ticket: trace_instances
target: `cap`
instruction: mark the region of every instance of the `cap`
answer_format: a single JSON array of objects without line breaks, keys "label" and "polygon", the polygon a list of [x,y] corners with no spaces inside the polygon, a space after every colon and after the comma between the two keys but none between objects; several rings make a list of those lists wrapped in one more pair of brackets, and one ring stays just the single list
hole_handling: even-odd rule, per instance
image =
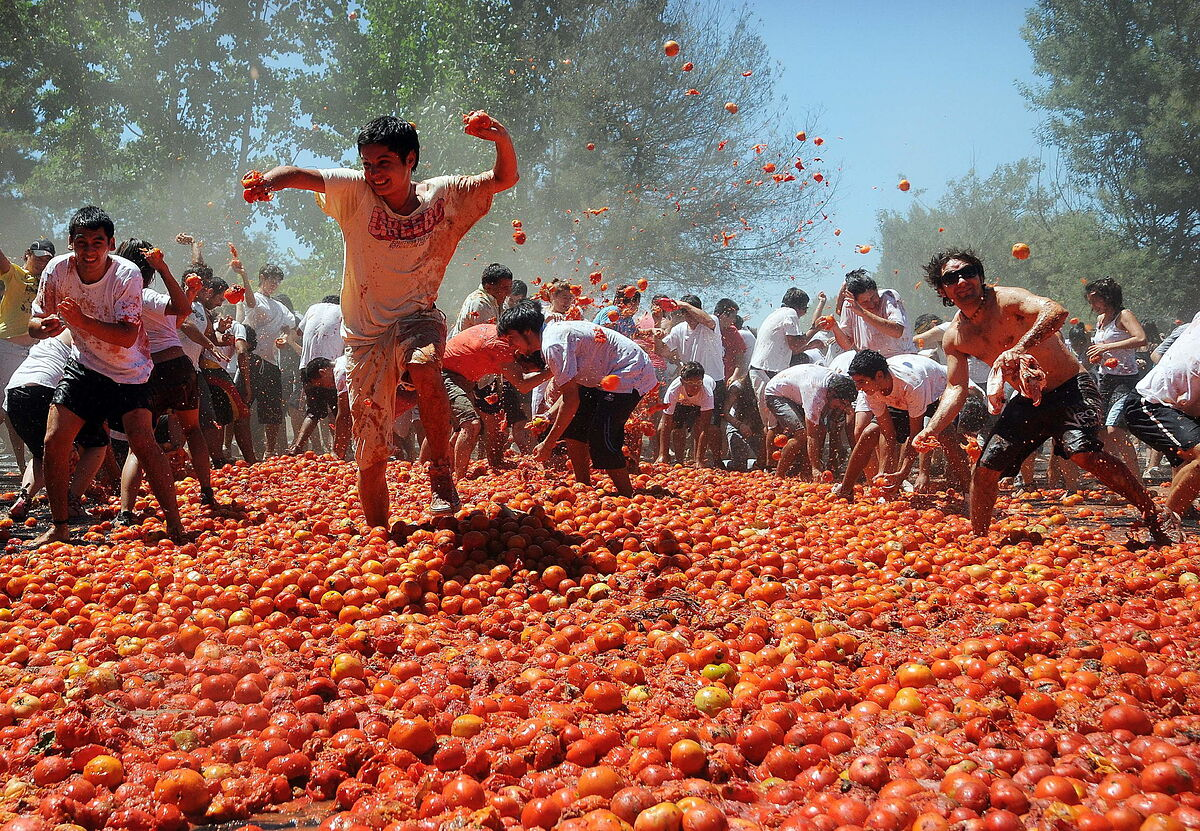
[{"label": "cap", "polygon": [[56,252],[53,243],[48,240],[41,239],[30,244],[29,252],[35,256],[54,256]]}]

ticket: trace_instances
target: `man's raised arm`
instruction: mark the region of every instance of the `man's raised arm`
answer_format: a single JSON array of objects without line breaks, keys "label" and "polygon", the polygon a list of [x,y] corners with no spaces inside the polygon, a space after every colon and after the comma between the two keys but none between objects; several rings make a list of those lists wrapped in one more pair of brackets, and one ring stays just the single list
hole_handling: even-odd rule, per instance
[{"label": "man's raised arm", "polygon": [[325,193],[325,180],[319,171],[312,169],[307,169],[289,165],[275,167],[263,174],[262,185],[268,191],[276,191],[286,189],[301,189],[321,193]]}]

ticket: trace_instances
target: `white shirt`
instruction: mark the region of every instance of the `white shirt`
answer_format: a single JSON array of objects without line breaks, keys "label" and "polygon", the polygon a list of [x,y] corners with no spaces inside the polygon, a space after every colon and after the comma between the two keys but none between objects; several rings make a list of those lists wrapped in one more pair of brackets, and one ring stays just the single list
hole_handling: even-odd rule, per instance
[{"label": "white shirt", "polygon": [[295,316],[281,302],[255,291],[256,304],[254,308],[246,307],[242,323],[256,330],[257,344],[254,353],[273,365],[279,365],[279,348],[275,342],[277,337],[286,330],[295,328]]},{"label": "white shirt", "polygon": [[347,357],[344,353],[334,360],[333,372],[335,389],[339,396],[348,393],[347,366]]},{"label": "white shirt", "polygon": [[[97,320],[109,323],[132,322],[141,326],[143,277],[136,265],[116,255],[109,254],[109,267],[101,279],[91,284],[83,284],[76,269],[74,255],[68,253],[52,258],[43,273],[33,308],[33,316],[40,317],[58,313],[58,302],[68,297],[76,299],[83,313]],[[147,382],[153,369],[147,338],[141,332],[132,347],[117,346],[80,330],[73,331],[74,345],[71,351],[81,365],[122,384],[139,384]]]},{"label": "white shirt", "polygon": [[1169,348],[1159,362],[1136,386],[1136,390],[1145,400],[1177,409],[1194,418],[1200,418],[1200,313],[1198,313]]},{"label": "white shirt", "polygon": [[799,314],[796,310],[788,307],[781,307],[770,313],[759,328],[755,347],[750,360],[750,367],[771,372],[777,372],[789,368],[793,353],[787,342],[787,335],[796,336],[804,334]]},{"label": "white shirt", "polygon": [[827,387],[829,379],[837,373],[828,368],[812,364],[802,364],[783,370],[768,382],[764,391],[765,395],[779,396],[799,404],[803,410],[807,421],[818,422],[825,408],[828,396]]},{"label": "white shirt", "polygon": [[861,393],[855,407],[855,411],[864,411],[863,404],[879,418],[885,417],[888,407],[907,412],[910,416],[915,418],[923,416],[928,407],[940,398],[948,384],[946,368],[931,359],[911,354],[887,358],[888,369],[893,379],[892,393],[886,395],[879,393]]},{"label": "white shirt", "polygon": [[682,321],[673,327],[664,340],[667,346],[676,352],[680,362],[693,361],[703,366],[706,374],[718,382],[724,381],[724,350],[719,329],[700,324],[693,327],[686,321]]},{"label": "white shirt", "polygon": [[754,333],[747,328],[741,328],[739,333],[746,347],[746,355],[753,355],[757,343],[757,339]]},{"label": "white shirt", "polygon": [[885,289],[878,292],[882,305],[878,315],[890,321],[902,324],[904,328],[902,336],[898,338],[891,337],[865,320],[848,302],[844,305],[839,321],[839,326],[849,335],[855,350],[870,349],[878,352],[887,358],[903,354],[911,354],[914,350],[912,332],[903,302],[897,292],[891,289]]},{"label": "white shirt", "polygon": [[634,341],[613,330],[603,328],[591,323],[572,321],[560,321],[547,324],[542,333],[542,354],[557,384],[561,385],[572,380],[582,386],[601,388],[602,379],[609,375],[616,375],[620,381],[618,387],[610,392],[626,393],[636,391],[644,395],[654,388],[658,382],[653,366],[646,351]]},{"label": "white shirt", "polygon": [[448,337],[452,337],[473,326],[483,324],[494,324],[498,322],[499,306],[495,299],[481,287],[473,291],[465,298],[453,327],[450,332]]},{"label": "white shirt", "polygon": [[66,364],[71,355],[71,337],[69,329],[66,334],[35,341],[25,359],[15,371],[9,381],[6,390],[32,385],[36,385],[53,389],[61,382]]},{"label": "white shirt", "polygon": [[319,302],[314,304],[307,309],[299,324],[302,335],[300,366],[305,367],[314,358],[321,357],[334,360],[344,353],[345,344],[341,331],[343,316],[339,304]]},{"label": "white shirt", "polygon": [[233,343],[220,349],[223,352],[226,371],[231,374],[235,374],[238,368],[237,353],[236,344],[237,340],[247,340],[246,326],[238,321],[233,321],[230,326],[229,332],[233,335]]},{"label": "white shirt", "polygon": [[361,171],[345,169],[321,169],[326,192],[316,195],[318,205],[341,226],[345,249],[341,305],[344,317],[344,335],[348,342],[377,338],[399,319],[433,308],[447,267],[461,238],[492,207],[491,176],[442,176],[416,183],[417,208],[407,216],[395,213],[371,190]]},{"label": "white shirt", "polygon": [[688,395],[681,378],[675,378],[668,387],[665,399],[667,414],[674,414],[677,405],[698,406],[701,411],[705,412],[713,410],[715,406],[715,381],[710,377],[705,375],[700,389],[695,396]]},{"label": "white shirt", "polygon": [[167,314],[166,310],[170,303],[170,296],[145,287],[142,292],[143,308],[143,330],[148,340],[151,354],[182,345],[177,326],[177,317],[172,314]]},{"label": "white shirt", "polygon": [[[186,334],[180,332],[180,343],[184,352],[198,370],[200,363],[200,357],[205,348]],[[194,301],[192,305],[192,312],[188,322],[195,325],[202,334],[206,333],[208,325],[208,313],[201,301]]]}]

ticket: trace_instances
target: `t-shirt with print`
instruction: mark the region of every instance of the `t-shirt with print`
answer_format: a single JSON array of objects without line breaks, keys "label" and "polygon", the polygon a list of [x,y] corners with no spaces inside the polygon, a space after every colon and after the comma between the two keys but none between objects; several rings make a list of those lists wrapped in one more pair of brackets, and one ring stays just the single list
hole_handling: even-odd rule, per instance
[{"label": "t-shirt with print", "polygon": [[449,334],[452,337],[472,327],[483,324],[494,324],[498,322],[499,306],[497,300],[480,287],[470,293],[464,300],[457,318]]},{"label": "t-shirt with print", "polygon": [[781,397],[799,404],[804,412],[807,421],[818,422],[825,408],[828,396],[828,381],[837,373],[823,366],[811,364],[801,364],[784,370],[775,375],[765,386],[764,395]]},{"label": "t-shirt with print", "polygon": [[873,393],[862,393],[855,407],[856,411],[869,410],[882,419],[888,408],[904,411],[914,418],[921,417],[932,403],[937,401],[945,391],[947,383],[947,372],[945,367],[928,358],[913,354],[887,357],[888,370],[894,380],[891,394]]},{"label": "t-shirt with print", "polygon": [[901,324],[905,330],[900,337],[892,337],[869,323],[848,302],[844,305],[838,325],[849,335],[854,350],[870,349],[878,352],[886,358],[915,352],[911,328],[903,302],[897,292],[891,289],[885,289],[878,292],[882,304],[878,315],[892,322]]},{"label": "t-shirt with print", "polygon": [[421,204],[409,215],[397,215],[371,189],[360,170],[330,169],[322,170],[326,193],[317,195],[318,204],[341,226],[345,248],[342,292],[343,332],[348,341],[370,340],[382,334],[398,319],[434,308],[445,271],[462,237],[492,207],[491,180],[487,173],[475,176],[439,176],[416,184],[416,194]]},{"label": "t-shirt with print", "polygon": [[1172,407],[1194,418],[1200,418],[1200,314],[1199,312],[1179,335],[1160,360],[1136,387],[1137,392],[1147,401]]},{"label": "t-shirt with print", "polygon": [[473,383],[488,376],[498,374],[501,368],[515,361],[514,349],[506,340],[498,336],[496,324],[481,324],[468,328],[449,339],[446,345],[442,364],[444,369],[462,376]]},{"label": "t-shirt with print", "polygon": [[693,327],[685,320],[674,326],[664,340],[667,346],[676,352],[680,362],[693,361],[701,364],[707,374],[719,383],[725,379],[724,354],[720,332],[701,323]]},{"label": "t-shirt with print", "polygon": [[[46,266],[32,310],[32,316],[42,317],[57,313],[59,302],[68,297],[74,298],[83,313],[101,322],[113,323],[130,322],[141,325],[143,277],[139,268],[124,258],[109,254],[109,267],[101,279],[91,284],[83,283],[76,269],[74,255],[68,253],[53,258]],[[141,332],[132,347],[123,347],[109,343],[83,331],[73,329],[74,342],[73,353],[81,365],[122,384],[138,384],[147,382],[153,369],[147,338]]]},{"label": "t-shirt with print", "polygon": [[771,372],[777,372],[787,368],[790,364],[793,353],[787,341],[787,336],[798,336],[804,333],[799,314],[796,310],[788,307],[781,307],[769,313],[758,330],[756,343],[750,359],[750,367]]},{"label": "t-shirt with print", "polygon": [[658,381],[648,355],[638,344],[617,332],[583,322],[564,321],[547,324],[543,330],[541,351],[555,382],[560,385],[572,380],[582,386],[600,388],[605,376],[614,375],[620,380],[617,388],[608,392],[625,393],[635,391],[644,395],[657,386]]},{"label": "t-shirt with print", "polygon": [[256,304],[254,308],[246,308],[242,322],[256,331],[257,343],[254,353],[269,363],[279,366],[279,348],[274,341],[286,330],[290,331],[296,324],[295,316],[281,302],[261,293],[255,292]]},{"label": "t-shirt with print", "polygon": [[143,331],[148,341],[149,350],[153,354],[174,347],[182,345],[175,315],[165,312],[170,304],[170,296],[148,288],[144,288],[142,293],[143,309],[142,315]]},{"label": "t-shirt with print", "polygon": [[32,310],[32,305],[38,290],[38,278],[30,274],[20,265],[10,262],[9,269],[0,275],[0,339],[21,338],[29,339],[28,324]]},{"label": "t-shirt with print", "polygon": [[342,314],[340,306],[334,303],[319,302],[314,304],[307,309],[299,324],[302,336],[300,364],[303,368],[313,359],[319,357],[335,360],[345,351],[345,343],[341,333],[342,321]]},{"label": "t-shirt with print", "polygon": [[674,379],[668,387],[664,401],[666,408],[665,412],[669,415],[675,412],[677,405],[696,406],[704,413],[713,410],[715,406],[715,381],[706,374],[702,380],[702,384],[696,395],[689,395],[683,385],[682,379],[678,377]]}]

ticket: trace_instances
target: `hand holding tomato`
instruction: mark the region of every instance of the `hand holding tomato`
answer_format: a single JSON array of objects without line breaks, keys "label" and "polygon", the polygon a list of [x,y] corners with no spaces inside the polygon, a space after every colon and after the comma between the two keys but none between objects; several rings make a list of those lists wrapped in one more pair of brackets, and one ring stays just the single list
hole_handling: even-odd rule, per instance
[{"label": "hand holding tomato", "polygon": [[483,110],[475,110],[463,116],[464,132],[468,135],[488,141],[496,141],[508,135],[506,128]]},{"label": "hand holding tomato", "polygon": [[161,271],[165,266],[165,261],[163,253],[158,247],[147,249],[140,249],[148,265],[157,271]]},{"label": "hand holding tomato", "polygon": [[187,275],[184,282],[185,288],[193,294],[198,293],[203,287],[203,281],[199,275],[193,273]]},{"label": "hand holding tomato", "polygon": [[85,316],[77,300],[72,297],[67,297],[58,302],[58,315],[67,326],[73,328],[77,328],[82,325]]},{"label": "hand holding tomato", "polygon": [[247,203],[263,202],[272,200],[271,190],[262,172],[255,170],[251,170],[243,176],[241,182],[244,190],[243,197]]},{"label": "hand holding tomato", "polygon": [[235,304],[245,301],[246,291],[245,286],[237,285],[231,287],[225,291],[224,296],[228,303]]},{"label": "hand holding tomato", "polygon": [[1089,347],[1087,351],[1088,361],[1093,364],[1099,364],[1103,355],[1107,352],[1107,346],[1102,344],[1097,344]]},{"label": "hand holding tomato", "polygon": [[835,320],[832,315],[825,315],[819,318],[816,321],[817,328],[823,331],[830,331],[834,328]]},{"label": "hand holding tomato", "polygon": [[922,430],[912,441],[912,445],[913,449],[920,453],[925,453],[930,452],[936,449],[941,445],[938,439],[926,430]]}]

